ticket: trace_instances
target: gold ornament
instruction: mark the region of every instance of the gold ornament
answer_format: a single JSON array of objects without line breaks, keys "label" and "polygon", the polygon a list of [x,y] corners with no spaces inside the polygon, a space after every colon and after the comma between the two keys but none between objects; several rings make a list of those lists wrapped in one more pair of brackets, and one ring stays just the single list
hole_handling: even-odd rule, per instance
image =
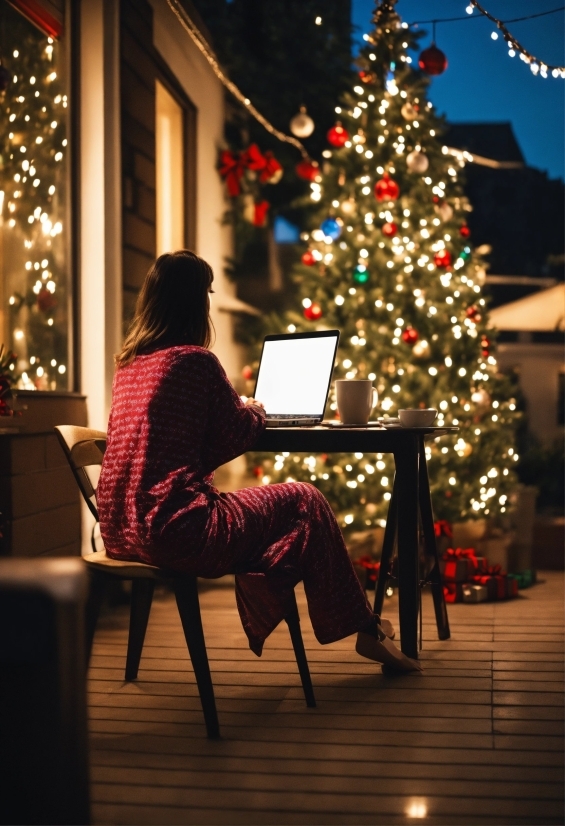
[{"label": "gold ornament", "polygon": [[414,346],[412,350],[413,354],[418,358],[423,357],[429,354],[429,343],[425,340],[419,340]]},{"label": "gold ornament", "polygon": [[411,103],[407,101],[407,102],[402,105],[401,112],[402,116],[407,120],[412,121],[418,117],[418,112]]}]

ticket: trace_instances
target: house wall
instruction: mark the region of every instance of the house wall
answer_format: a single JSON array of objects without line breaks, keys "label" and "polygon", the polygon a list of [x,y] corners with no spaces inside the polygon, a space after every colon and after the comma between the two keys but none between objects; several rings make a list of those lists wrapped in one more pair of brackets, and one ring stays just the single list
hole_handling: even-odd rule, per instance
[{"label": "house wall", "polygon": [[154,12],[153,39],[155,47],[196,109],[196,222],[195,251],[211,264],[215,274],[214,291],[212,298],[212,317],[216,332],[216,341],[212,348],[232,381],[239,376],[243,360],[243,349],[233,344],[233,319],[231,313],[222,308],[235,296],[235,290],[224,274],[225,260],[232,252],[232,235],[230,227],[222,225],[222,218],[226,208],[223,184],[217,171],[218,149],[223,143],[224,103],[224,89],[205,59],[191,41],[165,0],[150,0]]},{"label": "house wall", "polygon": [[510,342],[497,344],[497,359],[501,369],[515,368],[519,376],[520,386],[526,400],[528,420],[531,431],[545,444],[550,444],[563,437],[563,425],[558,424],[559,390],[559,376],[564,370],[562,345],[556,344]]}]

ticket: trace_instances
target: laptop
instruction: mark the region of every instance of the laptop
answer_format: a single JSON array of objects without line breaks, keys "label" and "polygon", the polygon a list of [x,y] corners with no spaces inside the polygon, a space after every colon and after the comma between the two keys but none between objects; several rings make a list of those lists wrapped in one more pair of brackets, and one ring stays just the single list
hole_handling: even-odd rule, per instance
[{"label": "laptop", "polygon": [[340,333],[337,329],[315,332],[274,335],[269,335],[264,340],[254,394],[254,398],[263,403],[266,411],[267,427],[298,426],[316,425],[322,421],[330,385]]}]

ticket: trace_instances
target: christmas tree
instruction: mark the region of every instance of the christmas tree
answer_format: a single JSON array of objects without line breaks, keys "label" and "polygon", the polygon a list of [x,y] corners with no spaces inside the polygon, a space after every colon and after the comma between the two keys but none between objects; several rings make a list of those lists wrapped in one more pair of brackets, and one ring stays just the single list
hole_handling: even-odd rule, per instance
[{"label": "christmas tree", "polygon": [[8,318],[6,333],[18,355],[17,369],[21,374],[20,385],[26,389],[66,389],[67,335],[66,245],[64,233],[66,171],[64,162],[67,150],[66,126],[67,100],[59,75],[59,43],[43,35],[15,11],[6,7],[0,71],[0,169],[1,225],[0,265],[4,281],[6,307],[2,307]]},{"label": "christmas tree", "polygon": [[[452,520],[494,515],[505,512],[515,480],[513,469],[518,458],[513,445],[517,415],[511,380],[498,373],[485,300],[480,294],[485,272],[480,256],[472,249],[466,217],[470,207],[461,190],[462,160],[456,160],[440,142],[444,124],[425,97],[430,78],[413,66],[409,52],[417,46],[417,38],[394,12],[394,2],[383,2],[376,8],[374,25],[358,58],[359,80],[335,110],[339,120],[327,135],[332,148],[324,150],[322,173],[311,185],[311,199],[319,208],[313,218],[313,230],[301,236],[308,245],[294,274],[302,307],[269,321],[269,332],[339,328],[341,337],[334,379],[371,379],[380,396],[380,414],[395,416],[401,408],[436,407],[439,424],[459,426],[459,433],[437,439],[426,448],[436,517]],[[344,527],[361,528],[384,524],[395,473],[392,455],[311,456],[287,455],[250,457],[263,483],[294,480],[311,481],[326,495]],[[327,416],[336,416],[335,394],[331,391]]]}]

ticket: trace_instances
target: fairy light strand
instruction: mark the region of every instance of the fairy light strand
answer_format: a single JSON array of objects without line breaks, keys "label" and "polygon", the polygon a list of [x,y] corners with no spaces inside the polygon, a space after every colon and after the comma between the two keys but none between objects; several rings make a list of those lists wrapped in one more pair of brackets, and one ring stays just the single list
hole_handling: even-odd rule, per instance
[{"label": "fairy light strand", "polygon": [[281,141],[292,145],[299,150],[304,159],[309,160],[309,155],[302,143],[294,137],[288,135],[274,127],[255,107],[251,102],[225,74],[222,70],[216,58],[204,38],[183,7],[179,4],[178,0],[167,0],[168,5],[173,13],[211,67],[215,75],[228,90],[244,107],[268,132]]},{"label": "fairy light strand", "polygon": [[[494,24],[501,33],[509,48],[509,56],[513,57],[518,53],[523,61],[529,64],[531,72],[535,75],[539,75],[544,78],[548,78],[548,72],[551,71],[553,77],[560,77],[565,78],[565,66],[552,65],[541,60],[529,52],[511,33],[504,22],[488,12],[477,0],[468,0],[469,4],[466,9],[468,15],[472,15],[475,9]],[[459,16],[455,17],[413,21],[409,26],[414,26],[432,23],[434,31],[434,41],[435,39],[435,27],[437,23],[480,19],[479,16]],[[563,11],[565,7],[561,6],[553,9],[524,16],[509,19],[505,23],[519,22],[536,18]],[[498,39],[498,33],[494,32],[490,35],[494,40]]]},{"label": "fairy light strand", "polygon": [[547,77],[547,72],[551,71],[554,77],[560,76],[565,78],[565,67],[552,65],[538,59],[524,48],[509,31],[503,22],[489,13],[486,9],[481,6],[478,0],[470,0],[470,6],[476,8],[479,12],[496,25],[502,34],[511,51],[518,52],[523,59],[530,64],[531,71],[535,74],[539,74],[543,77]]}]

